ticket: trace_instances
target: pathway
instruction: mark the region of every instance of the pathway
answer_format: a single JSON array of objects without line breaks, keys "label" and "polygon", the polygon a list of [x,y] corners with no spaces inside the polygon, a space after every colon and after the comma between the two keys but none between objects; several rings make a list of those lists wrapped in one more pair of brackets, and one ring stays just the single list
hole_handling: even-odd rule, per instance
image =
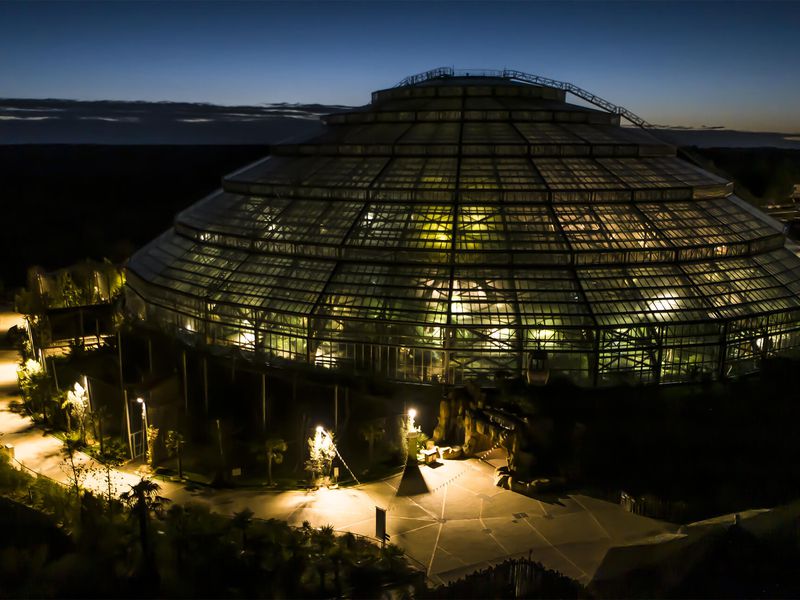
[{"label": "pathway", "polygon": [[[260,518],[278,518],[297,526],[307,519],[314,526],[331,524],[336,529],[374,536],[375,506],[388,509],[387,528],[392,542],[402,547],[409,556],[424,565],[434,583],[451,580],[509,557],[531,555],[546,566],[588,584],[609,549],[638,543],[658,535],[674,533],[675,526],[629,513],[617,505],[580,494],[568,494],[550,504],[493,486],[494,465],[504,462],[498,454],[491,460],[446,461],[437,468],[420,467],[431,493],[412,497],[396,497],[399,475],[383,481],[332,490],[267,492],[259,490],[192,490],[173,482],[161,482],[163,495],[177,502],[201,502],[226,515],[248,507]],[[17,353],[12,350],[0,349],[0,443],[13,444],[16,459],[26,468],[68,484],[69,480],[61,458],[61,441],[37,429],[30,419],[10,410],[11,404],[19,399],[16,383]],[[124,470],[114,470],[114,483],[122,492],[139,477]],[[91,489],[106,490],[102,467],[83,484]],[[15,317],[0,313],[0,341]],[[92,459],[81,454],[80,461],[92,464]]]}]

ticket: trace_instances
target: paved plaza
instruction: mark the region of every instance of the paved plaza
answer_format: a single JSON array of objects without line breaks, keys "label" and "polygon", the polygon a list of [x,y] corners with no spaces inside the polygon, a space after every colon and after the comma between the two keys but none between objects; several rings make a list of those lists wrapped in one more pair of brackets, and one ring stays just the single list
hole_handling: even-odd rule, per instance
[{"label": "paved plaza", "polygon": [[[336,529],[371,536],[375,535],[375,506],[387,509],[387,528],[393,542],[424,568],[433,584],[448,581],[511,556],[528,556],[583,583],[589,582],[610,548],[633,545],[657,536],[671,537],[677,526],[632,514],[614,504],[576,493],[547,501],[528,497],[494,486],[494,468],[506,462],[498,449],[484,459],[445,461],[437,467],[419,467],[431,493],[408,497],[396,496],[400,475],[381,481],[346,488],[309,491],[218,490],[207,488],[189,488],[170,481],[161,482],[164,495],[177,502],[202,502],[220,513],[231,514],[248,506],[260,518],[278,518],[297,526],[306,520],[315,526],[330,524]],[[65,483],[69,481],[61,456],[61,441],[38,430],[28,418],[10,410],[10,403],[19,399],[16,383],[17,352],[0,349],[0,443],[13,445],[16,458],[23,467]],[[114,472],[114,485],[122,492],[139,477],[124,469]],[[105,491],[104,475],[100,467],[83,485]],[[0,338],[13,319],[5,314],[0,319]],[[90,458],[82,454],[81,462],[91,462]]]}]

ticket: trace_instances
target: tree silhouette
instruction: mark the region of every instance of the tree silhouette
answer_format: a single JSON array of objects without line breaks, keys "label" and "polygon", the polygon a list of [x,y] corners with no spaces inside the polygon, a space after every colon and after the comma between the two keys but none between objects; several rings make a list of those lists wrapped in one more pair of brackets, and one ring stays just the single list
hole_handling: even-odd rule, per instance
[{"label": "tree silhouette", "polygon": [[276,464],[281,464],[283,461],[283,454],[287,449],[287,444],[282,438],[269,438],[265,443],[266,456],[268,469],[268,482],[270,486],[273,485],[272,470],[273,463]]},{"label": "tree silhouette", "polygon": [[374,457],[374,443],[384,437],[386,432],[385,423],[385,419],[374,419],[363,424],[360,429],[360,433],[362,437],[368,444],[368,460],[370,465],[372,465]]},{"label": "tree silhouette", "polygon": [[167,498],[157,495],[161,488],[158,484],[149,479],[142,478],[139,483],[132,485],[130,490],[121,494],[120,499],[130,508],[132,515],[138,519],[140,544],[146,567],[154,566],[152,561],[153,555],[149,535],[150,513],[160,513],[165,504],[169,502]]},{"label": "tree silhouette", "polygon": [[248,508],[245,508],[241,511],[234,513],[230,523],[232,527],[241,531],[241,541],[242,549],[245,550],[248,544],[247,531],[252,524],[254,514],[252,510]]},{"label": "tree silhouette", "polygon": [[67,476],[70,482],[70,486],[76,495],[76,499],[80,502],[82,483],[88,472],[91,471],[91,463],[79,459],[78,455],[81,444],[79,440],[69,436],[64,442],[61,452],[63,460],[62,469]]}]

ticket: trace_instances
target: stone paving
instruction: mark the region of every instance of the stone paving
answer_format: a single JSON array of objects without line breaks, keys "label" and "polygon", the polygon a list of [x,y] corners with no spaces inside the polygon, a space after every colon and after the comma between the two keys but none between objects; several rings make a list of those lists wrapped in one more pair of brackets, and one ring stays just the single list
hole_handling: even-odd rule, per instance
[{"label": "stone paving", "polygon": [[[505,462],[501,451],[496,451],[484,461],[476,459],[445,461],[437,467],[419,467],[431,493],[412,497],[396,496],[400,476],[347,488],[306,491],[219,490],[189,488],[173,482],[160,482],[163,494],[175,502],[200,502],[226,515],[248,507],[260,518],[280,518],[296,526],[307,520],[314,526],[330,524],[335,528],[374,537],[375,506],[387,509],[387,528],[393,542],[424,567],[432,583],[445,582],[513,556],[530,556],[551,568],[588,584],[610,548],[633,545],[656,536],[675,533],[676,526],[629,513],[619,506],[581,494],[567,494],[555,500],[544,501],[501,489],[493,484],[494,468]],[[0,444],[13,444],[16,458],[22,466],[62,482],[69,482],[61,457],[61,441],[38,430],[29,419],[10,410],[11,403],[19,398],[16,383],[17,354],[12,350],[0,350]],[[139,477],[124,467],[113,475],[120,492]],[[105,482],[99,474],[84,482],[84,486],[104,491]],[[14,319],[8,314],[0,315],[0,339]],[[80,461],[92,462],[90,458],[81,454]]]}]

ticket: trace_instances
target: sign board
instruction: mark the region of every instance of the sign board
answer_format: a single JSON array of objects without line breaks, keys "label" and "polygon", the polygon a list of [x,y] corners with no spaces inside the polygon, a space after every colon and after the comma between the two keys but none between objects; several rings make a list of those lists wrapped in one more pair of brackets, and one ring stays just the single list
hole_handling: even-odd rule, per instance
[{"label": "sign board", "polygon": [[380,540],[383,544],[388,537],[386,533],[386,510],[376,506],[376,533],[375,537]]},{"label": "sign board", "polygon": [[232,477],[240,477],[242,474],[242,469],[240,468],[235,468],[233,469],[232,470]]}]

